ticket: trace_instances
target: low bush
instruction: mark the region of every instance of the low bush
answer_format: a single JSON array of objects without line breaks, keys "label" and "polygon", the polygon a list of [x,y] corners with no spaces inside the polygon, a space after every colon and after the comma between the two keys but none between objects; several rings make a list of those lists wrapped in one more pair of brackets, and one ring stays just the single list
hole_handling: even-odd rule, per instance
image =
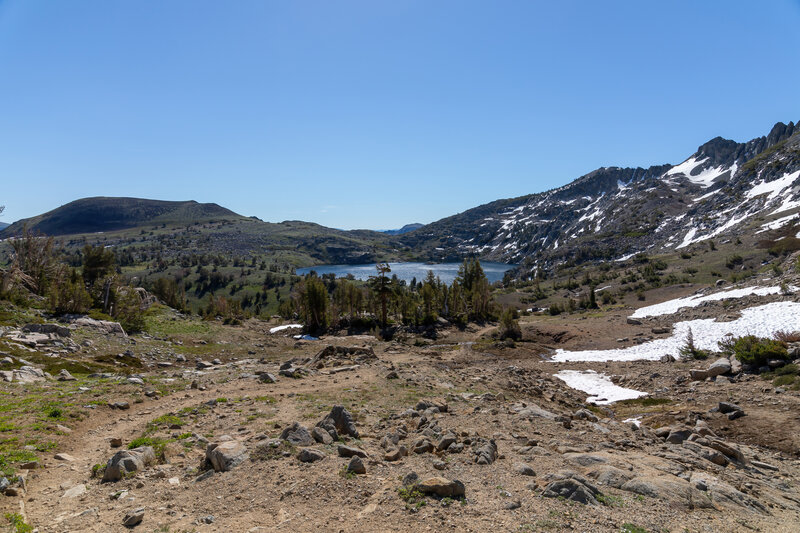
[{"label": "low bush", "polygon": [[781,360],[785,360],[789,359],[786,343],[773,339],[757,337],[752,335],[749,335],[720,342],[720,347],[726,355],[733,356],[743,363],[758,366],[763,366],[767,364],[767,361],[775,359]]}]

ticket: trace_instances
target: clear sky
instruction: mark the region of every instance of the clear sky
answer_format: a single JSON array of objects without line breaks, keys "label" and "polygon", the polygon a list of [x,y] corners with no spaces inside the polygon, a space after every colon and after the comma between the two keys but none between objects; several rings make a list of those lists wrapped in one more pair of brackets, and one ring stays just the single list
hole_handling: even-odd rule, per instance
[{"label": "clear sky", "polygon": [[128,196],[218,203],[237,212],[271,221],[300,219],[340,228],[395,228],[411,222],[430,222],[486,202],[551,189],[601,166],[642,166],[683,161],[702,143],[717,135],[741,141],[766,134],[775,122],[800,120],[800,0],[606,1],[464,0],[218,1],[0,0],[0,204],[7,205],[4,222],[35,215],[86,196]]}]

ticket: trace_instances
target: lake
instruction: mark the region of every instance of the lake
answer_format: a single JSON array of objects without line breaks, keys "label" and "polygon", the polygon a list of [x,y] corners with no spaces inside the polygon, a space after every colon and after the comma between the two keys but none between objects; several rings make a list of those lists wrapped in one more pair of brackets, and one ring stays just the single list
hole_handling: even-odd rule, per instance
[{"label": "lake", "polygon": [[[389,263],[391,270],[390,276],[396,274],[399,278],[410,282],[414,277],[419,282],[426,277],[428,271],[433,271],[435,276],[439,276],[441,280],[449,285],[455,278],[462,263],[448,263],[430,264],[419,262],[402,262],[400,263]],[[303,275],[313,270],[319,275],[333,273],[338,277],[344,277],[351,273],[356,279],[365,280],[377,273],[375,263],[368,264],[348,265],[320,265],[312,267],[300,268],[296,271],[298,275]],[[516,266],[502,263],[490,262],[480,262],[485,274],[490,283],[502,280],[504,273]]]}]

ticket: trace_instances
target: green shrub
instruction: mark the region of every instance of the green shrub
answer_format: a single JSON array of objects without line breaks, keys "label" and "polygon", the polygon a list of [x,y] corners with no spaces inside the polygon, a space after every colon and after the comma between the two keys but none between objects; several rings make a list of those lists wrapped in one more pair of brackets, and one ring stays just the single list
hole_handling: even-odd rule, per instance
[{"label": "green shrub", "polygon": [[503,311],[500,318],[499,338],[502,340],[507,339],[511,339],[518,341],[522,339],[522,333],[517,318],[515,310],[508,308]]},{"label": "green shrub", "polygon": [[760,366],[764,366],[770,359],[787,360],[789,357],[786,344],[780,341],[749,335],[720,342],[720,346],[723,352],[729,355],[735,356],[741,363]]}]

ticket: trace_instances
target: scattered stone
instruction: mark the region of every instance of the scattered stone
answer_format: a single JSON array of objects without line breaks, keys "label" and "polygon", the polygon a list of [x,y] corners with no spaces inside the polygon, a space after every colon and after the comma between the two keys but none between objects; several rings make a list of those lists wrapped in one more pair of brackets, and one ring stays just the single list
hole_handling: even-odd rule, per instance
[{"label": "scattered stone", "polygon": [[669,354],[665,354],[660,358],[660,362],[665,363],[672,363],[677,361],[677,360],[673,355]]},{"label": "scattered stone", "polygon": [[114,437],[109,439],[109,443],[110,447],[114,448],[121,447],[123,443],[122,439]]},{"label": "scattered stone", "polygon": [[364,458],[367,457],[367,453],[360,449],[354,447],[350,447],[345,445],[338,445],[337,450],[339,456],[346,458],[355,456]]},{"label": "scattered stone", "polygon": [[54,455],[54,459],[69,462],[74,462],[75,458],[68,454],[64,453],[59,453]]},{"label": "scattered stone", "polygon": [[196,363],[196,369],[201,370],[212,368],[214,366],[212,363],[202,360],[198,360]]},{"label": "scattered stone", "polygon": [[480,465],[490,465],[497,459],[497,447],[494,440],[487,440],[480,439],[473,445],[473,449],[475,457],[475,462]]},{"label": "scattered stone", "polygon": [[65,491],[61,498],[71,499],[76,498],[86,493],[87,489],[84,484],[79,484],[72,487]]},{"label": "scattered stone", "polygon": [[598,418],[595,414],[590,411],[586,409],[580,409],[573,414],[573,418],[577,420],[587,420],[591,422],[598,422]]},{"label": "scattered stone", "polygon": [[292,425],[286,428],[281,432],[280,439],[285,440],[296,446],[311,446],[316,442],[309,432],[307,428],[299,424],[299,422],[294,422]]},{"label": "scattered stone", "polygon": [[433,468],[437,470],[444,470],[447,468],[447,464],[444,461],[440,460],[434,460],[432,463]]},{"label": "scattered stone", "polygon": [[109,402],[108,405],[111,409],[127,410],[131,408],[129,402],[125,401],[118,401],[116,402]]},{"label": "scattered stone", "polygon": [[125,450],[118,452],[109,459],[105,468],[102,482],[116,481],[123,478],[125,475],[140,471],[146,467],[154,463],[156,459],[153,448],[149,446],[145,446],[129,450]]},{"label": "scattered stone", "polygon": [[666,441],[673,444],[680,444],[684,442],[691,434],[691,430],[672,430],[667,437]]},{"label": "scattered stone", "polygon": [[417,489],[424,494],[434,494],[443,498],[447,497],[454,498],[463,497],[465,494],[465,487],[462,482],[455,480],[450,480],[440,477],[432,477],[416,484]]},{"label": "scattered stone", "polygon": [[630,325],[642,325],[642,324],[641,320],[630,317],[627,317],[626,322]]},{"label": "scattered stone", "polygon": [[420,454],[432,452],[434,450],[434,446],[432,442],[424,437],[420,437],[412,446],[412,451],[417,454]]},{"label": "scattered stone", "polygon": [[542,494],[544,497],[555,498],[561,498],[587,505],[599,505],[595,497],[601,493],[597,489],[590,484],[583,483],[577,479],[571,478],[567,478],[554,481],[547,485]]},{"label": "scattered stone", "polygon": [[753,460],[750,464],[755,467],[758,468],[766,470],[775,471],[779,471],[778,467],[775,466],[770,464],[755,460]]},{"label": "scattered stone", "polygon": [[525,463],[515,463],[513,467],[516,472],[521,475],[528,476],[536,476],[534,469],[529,465]]},{"label": "scattered stone", "polygon": [[323,444],[328,445],[333,443],[333,439],[329,433],[323,429],[319,427],[314,427],[311,431],[312,438],[317,442]]},{"label": "scattered stone", "polygon": [[122,522],[123,526],[132,528],[141,523],[144,517],[145,512],[145,508],[140,508],[130,511],[128,511],[124,517]]},{"label": "scattered stone", "polygon": [[301,462],[308,463],[316,462],[325,458],[325,454],[321,451],[313,448],[302,448],[298,454],[298,458]]},{"label": "scattered stone", "polygon": [[519,500],[512,500],[504,505],[504,509],[509,510],[513,510],[517,509],[521,507],[521,501]]},{"label": "scattered stone", "polygon": [[718,359],[713,363],[710,366],[707,371],[709,377],[714,377],[730,373],[731,371],[731,365],[729,359],[724,357]]},{"label": "scattered stone", "polygon": [[277,382],[277,378],[272,374],[268,373],[264,372],[266,373],[261,373],[259,376],[259,380],[260,382],[269,384]]},{"label": "scattered stone", "polygon": [[249,458],[248,450],[241,441],[232,440],[224,440],[218,443],[212,443],[207,446],[206,453],[206,462],[217,472],[225,472],[234,468]]},{"label": "scattered stone", "polygon": [[75,381],[78,379],[73,376],[72,376],[68,370],[64,369],[62,369],[59,373],[57,377],[58,382],[59,381]]},{"label": "scattered stone", "polygon": [[347,472],[352,472],[356,474],[361,475],[366,474],[366,468],[360,456],[353,456],[348,464],[346,468]]},{"label": "scattered stone", "polygon": [[707,370],[695,369],[689,370],[691,381],[704,381],[708,379],[709,375]]},{"label": "scattered stone", "polygon": [[407,456],[408,452],[405,446],[401,445],[397,448],[387,452],[384,456],[384,460],[390,462],[394,462],[399,460],[403,457]]},{"label": "scattered stone", "polygon": [[[359,438],[359,434],[351,415],[342,405],[335,405],[327,416],[316,425],[330,432],[331,426],[340,435],[346,435],[355,438]],[[335,441],[337,438],[332,435]]]}]

